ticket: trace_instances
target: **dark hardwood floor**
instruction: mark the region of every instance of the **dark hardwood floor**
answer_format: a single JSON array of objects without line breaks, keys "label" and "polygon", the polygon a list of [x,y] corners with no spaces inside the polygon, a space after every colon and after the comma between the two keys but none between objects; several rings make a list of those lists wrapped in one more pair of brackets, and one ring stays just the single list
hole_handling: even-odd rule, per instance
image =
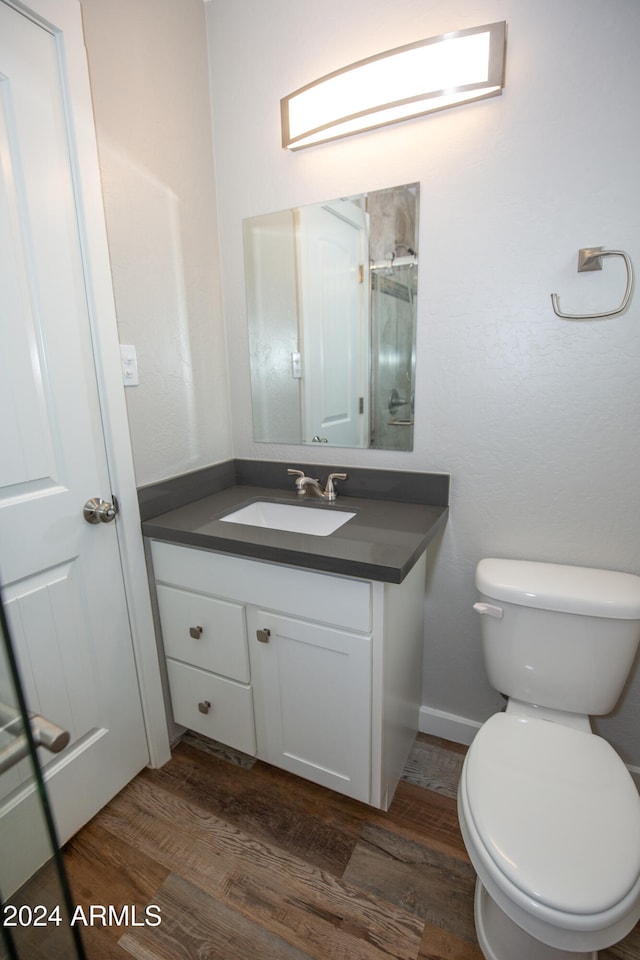
[{"label": "dark hardwood floor", "polygon": [[[251,759],[222,753],[200,739],[186,737],[163,770],[145,770],[65,846],[65,860],[75,902],[88,912],[92,905],[127,906],[136,924],[85,926],[82,933],[89,960],[370,960],[483,960],[474,933],[473,902],[474,874],[464,849],[457,824],[455,790],[465,748],[419,735],[389,812],[383,813]],[[624,942],[600,954],[601,960],[640,960],[640,926]],[[58,956],[34,949],[29,958]],[[161,924],[150,925],[157,915],[150,907],[160,908]]]}]

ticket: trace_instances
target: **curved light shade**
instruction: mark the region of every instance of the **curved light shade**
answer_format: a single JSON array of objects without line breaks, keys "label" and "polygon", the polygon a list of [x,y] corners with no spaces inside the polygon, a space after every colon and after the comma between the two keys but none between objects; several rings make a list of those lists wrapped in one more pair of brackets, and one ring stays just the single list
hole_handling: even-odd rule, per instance
[{"label": "curved light shade", "polygon": [[281,100],[283,146],[293,150],[393,123],[473,100],[499,95],[503,86],[506,23],[503,21],[422,40],[373,56],[327,75],[303,87]]}]

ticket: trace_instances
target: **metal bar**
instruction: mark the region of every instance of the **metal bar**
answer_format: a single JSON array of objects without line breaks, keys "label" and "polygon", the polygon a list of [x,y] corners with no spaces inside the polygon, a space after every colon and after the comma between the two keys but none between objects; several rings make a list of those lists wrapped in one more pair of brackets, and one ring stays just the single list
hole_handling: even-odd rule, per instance
[{"label": "metal bar", "polygon": [[29,747],[26,735],[24,734],[14,739],[14,741],[3,748],[0,752],[0,774],[9,769],[26,757],[28,753]]},{"label": "metal bar", "polygon": [[395,267],[408,266],[418,266],[418,261],[416,256],[402,256],[370,262],[370,270],[391,269]]},{"label": "metal bar", "polygon": [[553,309],[556,315],[564,319],[578,320],[608,318],[622,313],[628,305],[631,295],[633,284],[633,271],[630,257],[622,250],[606,250],[598,246],[597,248],[583,248],[579,250],[578,272],[590,271],[602,269],[602,257],[619,256],[623,258],[626,269],[626,288],[622,301],[618,307],[609,311],[587,314],[573,314],[561,312],[558,295],[554,293],[551,297]]},{"label": "metal bar", "polygon": [[[0,750],[0,773],[4,772],[26,757],[29,751],[29,744],[20,712],[15,708],[0,701],[0,732],[12,737],[13,741]],[[59,753],[68,745],[70,738],[69,732],[39,714],[29,713],[28,717],[35,747],[41,746],[53,753]]]}]

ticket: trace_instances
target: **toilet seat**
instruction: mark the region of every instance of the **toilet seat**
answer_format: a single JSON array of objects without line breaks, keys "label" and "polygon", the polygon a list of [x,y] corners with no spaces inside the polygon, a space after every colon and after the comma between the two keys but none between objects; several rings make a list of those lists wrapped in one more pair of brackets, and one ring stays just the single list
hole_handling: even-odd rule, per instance
[{"label": "toilet seat", "polygon": [[588,929],[597,916],[614,914],[636,898],[640,879],[640,797],[623,762],[605,740],[595,735],[541,719],[502,713],[491,717],[478,732],[466,758],[461,785],[466,814],[493,878],[503,889],[511,885],[516,900],[533,904],[542,915],[565,914],[575,918],[568,925]]}]

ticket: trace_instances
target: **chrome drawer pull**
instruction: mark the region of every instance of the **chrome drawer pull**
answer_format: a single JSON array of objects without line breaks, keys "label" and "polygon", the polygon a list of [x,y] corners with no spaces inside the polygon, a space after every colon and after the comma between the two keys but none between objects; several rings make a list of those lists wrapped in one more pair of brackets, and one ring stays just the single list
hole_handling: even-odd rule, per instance
[{"label": "chrome drawer pull", "polygon": [[189,628],[189,633],[192,639],[198,639],[202,636],[203,630],[203,626],[193,626]]},{"label": "chrome drawer pull", "polygon": [[206,700],[198,702],[198,710],[203,714],[208,714],[211,708],[211,701]]},{"label": "chrome drawer pull", "polygon": [[270,631],[267,627],[263,629],[256,630],[257,641],[264,643],[269,643]]}]

